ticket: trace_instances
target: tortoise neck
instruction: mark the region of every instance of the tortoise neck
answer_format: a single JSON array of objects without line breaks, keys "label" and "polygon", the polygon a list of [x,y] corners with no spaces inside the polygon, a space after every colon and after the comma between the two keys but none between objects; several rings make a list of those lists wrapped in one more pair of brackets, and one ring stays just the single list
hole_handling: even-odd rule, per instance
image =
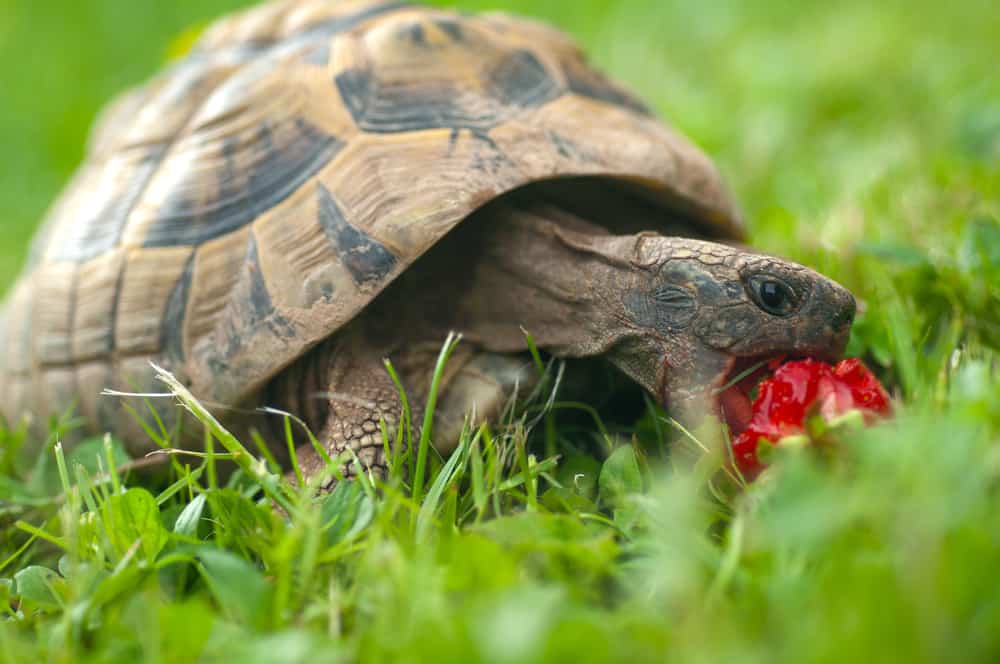
[{"label": "tortoise neck", "polygon": [[454,325],[471,340],[488,349],[503,352],[524,349],[526,331],[538,346],[559,356],[580,357],[601,354],[616,342],[623,312],[620,300],[621,287],[635,278],[636,270],[630,260],[636,248],[637,236],[612,236],[604,229],[547,206],[528,208],[497,205],[480,214],[486,217],[470,221],[477,225],[479,245],[470,281],[459,298]]}]

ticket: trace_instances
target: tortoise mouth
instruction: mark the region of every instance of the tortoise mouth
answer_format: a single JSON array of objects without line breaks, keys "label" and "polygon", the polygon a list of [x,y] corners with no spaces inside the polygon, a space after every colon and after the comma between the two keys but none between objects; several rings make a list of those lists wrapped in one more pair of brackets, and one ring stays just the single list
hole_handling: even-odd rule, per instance
[{"label": "tortoise mouth", "polygon": [[728,427],[731,437],[735,437],[745,431],[751,422],[753,409],[757,388],[761,382],[772,376],[774,371],[787,359],[787,354],[761,357],[732,358],[729,369],[721,375],[713,392],[712,407],[717,415]]}]

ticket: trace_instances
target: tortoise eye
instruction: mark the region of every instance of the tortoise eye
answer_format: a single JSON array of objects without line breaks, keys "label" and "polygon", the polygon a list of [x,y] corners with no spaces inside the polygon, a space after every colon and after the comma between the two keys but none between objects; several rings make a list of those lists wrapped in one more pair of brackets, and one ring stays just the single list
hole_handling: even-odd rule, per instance
[{"label": "tortoise eye", "polygon": [[774,277],[763,275],[756,275],[750,278],[748,285],[749,294],[759,307],[769,314],[777,316],[786,316],[795,312],[799,305],[798,298],[794,290],[782,281]]}]

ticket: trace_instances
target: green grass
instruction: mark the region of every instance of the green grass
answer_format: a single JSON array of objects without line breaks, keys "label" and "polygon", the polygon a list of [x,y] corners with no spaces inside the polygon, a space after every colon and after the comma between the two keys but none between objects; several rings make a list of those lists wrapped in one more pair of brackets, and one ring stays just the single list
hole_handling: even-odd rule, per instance
[{"label": "green grass", "polygon": [[[60,456],[50,447],[35,463],[24,463],[24,435],[7,431],[0,442],[0,661],[510,661],[997,661],[1000,656],[1000,370],[1000,80],[995,73],[1000,16],[990,1],[681,3],[664,0],[506,0],[505,8],[546,17],[579,36],[599,63],[626,81],[716,158],[748,213],[754,245],[815,266],[850,287],[867,305],[852,338],[850,354],[864,356],[899,398],[893,422],[846,437],[833,461],[807,453],[782,454],[771,478],[738,495],[711,493],[713,460],[693,466],[659,461],[655,418],[636,421],[637,447],[616,427],[610,440],[572,418],[560,417],[526,437],[517,425],[470,434],[447,466],[429,454],[428,472],[417,492],[394,475],[374,497],[367,483],[346,484],[320,502],[293,490],[223,435],[214,448],[243,456],[241,471],[221,485],[211,460],[179,456],[169,479],[149,484],[115,469],[128,461],[100,439]],[[240,2],[8,1],[0,5],[0,140],[6,149],[0,168],[7,240],[0,246],[0,281],[10,283],[38,217],[80,158],[86,127],[107,96],[153,72],[184,29]]]}]

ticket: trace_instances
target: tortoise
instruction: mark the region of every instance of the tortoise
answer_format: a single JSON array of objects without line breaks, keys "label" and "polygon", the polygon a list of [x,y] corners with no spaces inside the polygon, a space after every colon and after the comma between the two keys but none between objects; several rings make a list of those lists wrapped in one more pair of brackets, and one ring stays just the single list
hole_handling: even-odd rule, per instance
[{"label": "tortoise", "polygon": [[[93,128],[85,161],[43,222],[25,268],[3,307],[0,404],[8,422],[29,414],[36,423],[75,405],[89,432],[114,432],[138,455],[154,445],[104,388],[143,392],[156,390],[151,361],[163,366],[239,431],[270,426],[254,409],[268,405],[301,416],[332,456],[352,448],[363,466],[376,471],[385,467],[379,424],[400,421],[400,395],[382,361],[390,357],[410,390],[427,386],[434,351],[451,329],[465,335],[441,385],[439,440],[454,436],[452,424],[471,407],[489,417],[523,379],[527,329],[540,349],[557,357],[604,357],[674,412],[693,413],[693,404],[723,409],[735,428],[745,420],[748,401],[742,388],[722,389],[736,373],[759,360],[793,355],[835,358],[843,351],[856,308],[848,290],[806,267],[745,248],[745,224],[712,162],[629,91],[591,66],[570,37],[541,23],[498,13],[470,15],[394,2],[291,0],[267,4],[221,20],[206,30],[190,53],[153,80],[110,103]],[[324,465],[311,445],[298,448],[303,471],[314,477]],[[180,409],[161,406],[161,416],[175,422]]]}]

